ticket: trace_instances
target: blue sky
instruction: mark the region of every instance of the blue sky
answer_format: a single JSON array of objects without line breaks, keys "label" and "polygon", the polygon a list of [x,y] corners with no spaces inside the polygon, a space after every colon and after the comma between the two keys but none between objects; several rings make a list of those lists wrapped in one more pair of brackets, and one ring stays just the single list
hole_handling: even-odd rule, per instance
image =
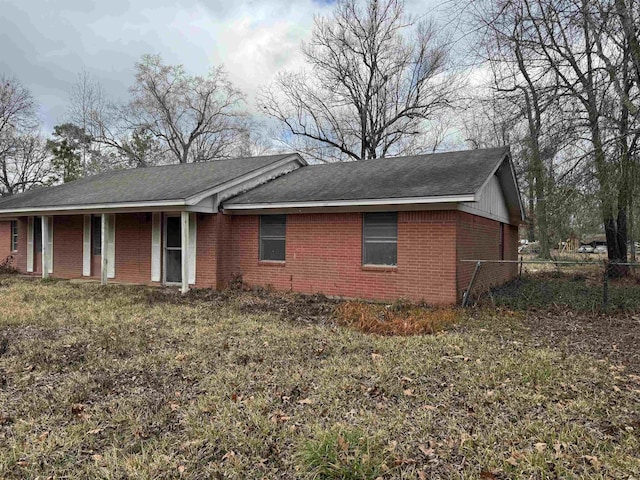
[{"label": "blue sky", "polygon": [[[191,74],[204,74],[211,66],[223,64],[235,85],[246,93],[251,107],[257,88],[270,82],[278,71],[301,68],[300,44],[309,36],[314,15],[329,14],[333,0],[207,0],[111,0],[96,2],[89,0],[3,0],[0,21],[0,72],[14,76],[32,91],[41,106],[41,114],[46,130],[64,120],[66,105],[71,88],[83,67],[102,84],[109,95],[117,99],[125,99],[133,78],[133,64],[145,53],[159,53],[167,63],[182,63]],[[408,0],[407,10],[417,15],[437,15],[439,2],[432,0]]]}]

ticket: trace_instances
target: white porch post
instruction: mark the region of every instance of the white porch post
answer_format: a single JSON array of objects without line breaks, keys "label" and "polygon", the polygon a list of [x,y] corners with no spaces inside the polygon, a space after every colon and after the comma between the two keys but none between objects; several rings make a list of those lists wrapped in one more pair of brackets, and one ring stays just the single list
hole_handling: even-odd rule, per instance
[{"label": "white porch post", "polygon": [[107,244],[108,238],[108,223],[107,214],[102,213],[101,216],[101,284],[106,285],[108,281],[108,272],[107,268],[108,264],[108,248]]},{"label": "white porch post", "polygon": [[189,291],[189,225],[189,221],[190,217],[189,212],[182,211],[181,214],[181,262],[182,266],[181,287],[181,291],[183,294]]},{"label": "white porch post", "polygon": [[42,260],[42,278],[45,279],[49,277],[49,218],[45,216],[41,216],[41,240],[42,250],[41,254]]}]

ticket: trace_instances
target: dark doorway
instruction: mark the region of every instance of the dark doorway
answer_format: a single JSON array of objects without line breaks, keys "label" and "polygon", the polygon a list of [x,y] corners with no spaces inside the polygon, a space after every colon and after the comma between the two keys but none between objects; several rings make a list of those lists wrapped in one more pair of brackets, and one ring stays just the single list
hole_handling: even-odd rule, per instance
[{"label": "dark doorway", "polygon": [[181,283],[182,279],[182,264],[181,231],[181,218],[176,216],[166,217],[165,228],[165,283]]}]

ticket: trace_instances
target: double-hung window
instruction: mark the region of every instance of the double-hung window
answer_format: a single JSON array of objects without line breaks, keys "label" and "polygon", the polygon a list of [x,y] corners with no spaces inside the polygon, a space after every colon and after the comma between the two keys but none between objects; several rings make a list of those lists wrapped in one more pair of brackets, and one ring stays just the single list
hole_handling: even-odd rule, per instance
[{"label": "double-hung window", "polygon": [[286,215],[264,215],[260,217],[260,232],[259,259],[262,261],[285,261],[286,240]]},{"label": "double-hung window", "polygon": [[388,213],[367,213],[363,214],[363,234],[362,263],[365,265],[372,265],[393,266],[397,265],[397,212],[390,212]]},{"label": "double-hung window", "polygon": [[11,251],[15,253],[18,249],[18,222],[14,220],[15,221],[11,221]]}]

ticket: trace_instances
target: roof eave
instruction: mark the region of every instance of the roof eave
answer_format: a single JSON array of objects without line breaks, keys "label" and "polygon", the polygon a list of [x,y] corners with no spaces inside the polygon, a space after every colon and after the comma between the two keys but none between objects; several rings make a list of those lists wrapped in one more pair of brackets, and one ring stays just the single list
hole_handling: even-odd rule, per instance
[{"label": "roof eave", "polygon": [[446,203],[446,204],[476,201],[476,196],[473,194],[464,194],[462,195],[420,197],[388,198],[317,201],[287,202],[259,203],[235,204],[231,203],[223,205],[223,213],[227,213],[242,212],[252,210],[263,210],[267,211],[274,210],[294,209],[317,208],[350,207],[392,206],[403,205],[413,205]]},{"label": "roof eave", "polygon": [[172,200],[153,201],[143,202],[129,202],[73,205],[37,207],[25,207],[10,209],[0,209],[0,217],[13,216],[36,215],[43,215],[61,213],[71,213],[75,214],[117,210],[136,211],[151,211],[155,209],[169,208],[184,209],[188,206],[184,199]]}]

